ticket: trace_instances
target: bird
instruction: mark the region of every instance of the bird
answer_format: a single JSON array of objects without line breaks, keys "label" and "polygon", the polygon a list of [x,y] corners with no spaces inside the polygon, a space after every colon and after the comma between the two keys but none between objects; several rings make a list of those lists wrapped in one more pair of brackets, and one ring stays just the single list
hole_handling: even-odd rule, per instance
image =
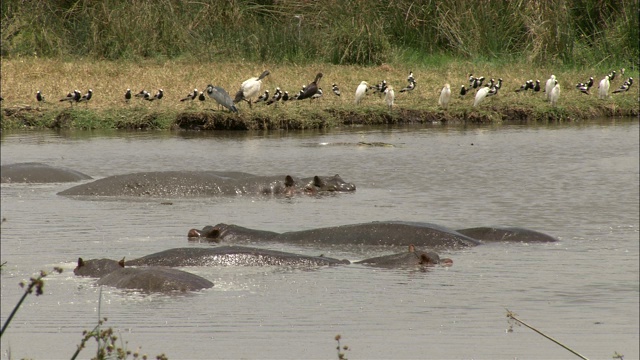
[{"label": "bird", "polygon": [[473,106],[475,107],[482,102],[487,95],[488,95],[490,88],[487,86],[485,86],[478,90],[476,94]]},{"label": "bird", "polygon": [[163,90],[161,89],[159,89],[157,93],[152,97],[151,97],[149,93],[147,93],[148,95],[144,98],[149,101],[159,100],[163,98]]},{"label": "bird", "polygon": [[135,97],[138,97],[145,98],[148,93],[146,90],[142,89],[140,92],[135,95]]},{"label": "bird", "polygon": [[556,78],[555,75],[551,75],[551,77],[546,81],[545,88],[545,99],[549,100],[549,96],[551,91],[555,85]]},{"label": "bird", "polygon": [[203,102],[204,100],[205,102],[206,98],[204,94],[204,92],[200,91],[198,98],[198,100]]},{"label": "bird", "polygon": [[269,99],[269,90],[265,90],[265,93],[257,98],[254,102],[254,103],[265,102]]},{"label": "bird", "polygon": [[383,80],[383,81],[374,86],[370,87],[370,88],[374,89],[374,92],[379,92],[381,96],[385,91],[387,87],[387,83],[386,80]]},{"label": "bird", "polygon": [[270,74],[269,70],[265,70],[257,77],[253,77],[246,80],[241,84],[240,88],[236,94],[233,102],[237,103],[243,100],[247,101],[251,108],[251,99],[259,93],[261,88],[262,83],[262,79],[263,79]]},{"label": "bird", "polygon": [[412,71],[410,71],[408,77],[407,76],[407,81],[410,83],[415,82],[414,76]]},{"label": "bird", "polygon": [[527,80],[525,83],[520,86],[520,88],[515,90],[515,92],[525,91],[526,92],[529,88],[533,89],[533,81],[531,80]]},{"label": "bird", "polygon": [[461,97],[466,95],[469,90],[465,88],[465,85],[463,85],[461,86],[460,95]]},{"label": "bird", "polygon": [[42,103],[46,102],[45,99],[44,94],[43,96],[40,90],[38,90],[36,94],[36,98],[38,102],[38,103]]},{"label": "bird", "polygon": [[582,93],[588,95],[590,95],[588,86],[587,85],[587,84],[582,83],[578,83],[576,86],[577,89]]},{"label": "bird", "polygon": [[65,101],[69,101],[71,105],[75,102],[79,101],[81,97],[81,94],[79,90],[74,90],[73,92],[69,92],[66,97],[63,98],[58,101],[62,102]]},{"label": "bird", "polygon": [[364,97],[369,88],[369,84],[365,81],[362,81],[357,88],[355,94],[355,104],[359,104],[360,102]]},{"label": "bird", "polygon": [[125,93],[124,97],[126,102],[129,103],[132,97],[131,91],[132,90],[128,88]]},{"label": "bird", "polygon": [[78,102],[86,102],[87,105],[88,103],[88,101],[91,100],[92,96],[92,89],[89,89],[88,92],[81,97],[79,97],[81,98],[75,101]]},{"label": "bird", "polygon": [[332,86],[332,92],[337,96],[341,96],[340,90],[339,89],[337,85],[338,84],[333,83]]},{"label": "bird", "polygon": [[551,91],[549,99],[551,105],[554,107],[556,106],[560,95],[560,85],[557,80],[556,82],[555,80],[555,84]]},{"label": "bird", "polygon": [[282,96],[282,92],[280,88],[278,86],[270,100],[266,102],[266,105],[270,105],[280,100]]},{"label": "bird", "polygon": [[475,78],[471,72],[468,79],[469,81],[470,88],[473,88],[473,86],[475,82]]},{"label": "bird", "polygon": [[589,89],[593,86],[594,82],[594,78],[592,77],[591,76],[589,80],[586,84],[588,90]]},{"label": "bird", "polygon": [[486,79],[484,78],[486,77],[482,76],[478,78],[474,78],[473,84],[472,84],[474,89],[475,89],[482,86],[483,82]]},{"label": "bird", "polygon": [[297,98],[297,100],[301,100],[312,97],[314,95],[315,95],[318,90],[318,83],[324,74],[318,72],[314,80],[314,81],[307,85],[303,92],[301,92]]},{"label": "bird", "polygon": [[609,75],[610,81],[613,81],[615,79],[616,75],[616,71],[614,69]]},{"label": "bird", "polygon": [[401,94],[403,92],[411,91],[414,90],[416,85],[416,80],[409,82],[409,84],[404,88],[400,90]]},{"label": "bird", "polygon": [[631,86],[633,82],[633,78],[631,77],[629,77],[619,88],[614,91],[613,92],[613,93],[617,93],[624,92],[628,91]]},{"label": "bird", "polygon": [[215,100],[219,104],[233,112],[237,113],[239,111],[235,105],[233,100],[229,95],[223,88],[209,84],[206,89],[207,95]]},{"label": "bird", "polygon": [[288,91],[284,91],[284,93],[283,93],[281,101],[284,102],[290,100],[289,94]]},{"label": "bird", "polygon": [[318,88],[318,90],[315,94],[311,96],[311,99],[318,99],[318,98],[322,97],[323,93],[322,88]]},{"label": "bird", "polygon": [[444,108],[447,108],[450,100],[451,94],[450,84],[446,83],[442,89],[440,95],[438,102],[438,105]]},{"label": "bird", "polygon": [[600,82],[598,91],[598,95],[599,99],[606,99],[608,96],[608,94],[610,86],[610,75],[606,75]]},{"label": "bird", "polygon": [[385,95],[385,102],[387,105],[389,110],[392,110],[393,104],[394,104],[395,94],[394,90],[392,86],[386,86],[384,93]]},{"label": "bird", "polygon": [[534,88],[533,87],[534,92],[539,92],[541,88],[540,84],[540,80],[537,79],[535,83]]},{"label": "bird", "polygon": [[193,92],[190,93],[185,97],[179,100],[182,102],[186,101],[195,100],[198,95],[198,91],[197,88],[194,88]]}]

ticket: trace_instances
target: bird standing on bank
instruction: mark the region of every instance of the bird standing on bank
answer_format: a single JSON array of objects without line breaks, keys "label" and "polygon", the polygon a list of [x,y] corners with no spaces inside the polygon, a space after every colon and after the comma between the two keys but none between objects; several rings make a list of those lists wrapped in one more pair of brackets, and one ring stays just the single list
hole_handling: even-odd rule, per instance
[{"label": "bird standing on bank", "polygon": [[357,88],[355,94],[355,104],[359,104],[360,102],[364,97],[369,87],[369,85],[366,81],[362,81]]},{"label": "bird standing on bank", "polygon": [[128,88],[125,93],[124,96],[125,101],[127,104],[130,103],[131,97],[132,99],[131,89]]},{"label": "bird standing on bank", "polygon": [[473,106],[475,107],[478,105],[485,99],[489,92],[490,88],[491,87],[485,86],[478,90],[475,97]]},{"label": "bird standing on bank", "polygon": [[254,101],[254,103],[265,102],[269,100],[269,90],[265,90],[265,92]]},{"label": "bird standing on bank", "polygon": [[43,96],[40,90],[38,90],[36,94],[36,98],[38,102],[38,103],[42,103],[46,102],[45,99],[44,94]]},{"label": "bird standing on bank", "polygon": [[633,78],[631,77],[629,77],[619,88],[614,91],[613,92],[613,93],[617,93],[624,92],[628,91],[631,86],[633,83]]},{"label": "bird standing on bank", "polygon": [[323,75],[322,73],[318,73],[315,78],[313,82],[306,86],[305,90],[301,93],[299,95],[297,99],[298,100],[304,100],[302,99],[310,98],[318,92],[318,84]]},{"label": "bird standing on bank", "polygon": [[462,97],[466,95],[469,90],[467,89],[466,89],[465,85],[462,85],[460,91],[460,96]]},{"label": "bird standing on bank", "polygon": [[385,96],[385,102],[387,105],[389,110],[391,111],[394,104],[395,94],[394,90],[392,86],[386,86],[386,89],[384,90]]},{"label": "bird standing on bank", "polygon": [[192,101],[195,100],[198,95],[198,91],[197,88],[194,88],[193,92],[190,93],[185,97],[179,100],[182,102],[188,101]]},{"label": "bird standing on bank", "polygon": [[551,91],[555,85],[556,77],[555,75],[551,75],[551,77],[546,81],[545,88],[545,99],[549,100],[549,96]]},{"label": "bird standing on bank", "polygon": [[608,97],[610,85],[610,75],[606,75],[601,81],[599,85],[598,94],[599,99],[605,99]]},{"label": "bird standing on bank", "polygon": [[209,97],[214,99],[218,104],[228,109],[232,112],[238,113],[238,110],[230,96],[223,88],[209,84],[206,89],[206,92]]},{"label": "bird standing on bank", "polygon": [[253,77],[246,80],[241,84],[240,88],[236,94],[233,102],[237,103],[243,100],[247,101],[251,107],[253,97],[260,93],[262,82],[263,79],[270,74],[269,70],[265,70],[257,77]]},{"label": "bird standing on bank", "polygon": [[554,107],[558,106],[557,105],[557,102],[559,98],[560,94],[560,85],[557,80],[556,82],[555,80],[555,84],[551,91],[549,101],[550,99],[550,104]]},{"label": "bird standing on bank", "polygon": [[88,104],[88,101],[91,100],[93,91],[91,90],[93,89],[89,89],[88,92],[81,97],[79,97],[81,98],[75,101],[80,102],[85,102],[85,104]]},{"label": "bird standing on bank", "polygon": [[446,109],[450,100],[451,94],[450,84],[446,83],[442,89],[440,95],[438,102],[438,105]]},{"label": "bird standing on bank", "polygon": [[332,86],[332,92],[337,96],[341,96],[340,90],[339,89],[337,85],[338,84],[333,83]]}]

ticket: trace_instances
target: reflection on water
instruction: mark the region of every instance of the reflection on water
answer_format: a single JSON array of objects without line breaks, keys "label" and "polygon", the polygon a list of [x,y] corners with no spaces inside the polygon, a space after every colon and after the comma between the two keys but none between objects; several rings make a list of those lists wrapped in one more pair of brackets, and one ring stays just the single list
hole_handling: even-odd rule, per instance
[{"label": "reflection on water", "polygon": [[[72,270],[77,257],[134,258],[172,247],[208,245],[186,243],[187,229],[222,222],[275,231],[287,231],[378,220],[427,221],[454,228],[488,225],[513,225],[541,230],[562,239],[558,244],[494,244],[447,253],[455,265],[426,272],[373,269],[356,264],[308,271],[273,268],[185,268],[216,283],[213,289],[184,296],[144,296],[104,288],[100,312],[134,350],[138,345],[149,355],[164,353],[173,358],[335,358],[335,334],[350,347],[349,358],[568,358],[569,353],[525,328],[517,327],[509,334],[505,308],[516,312],[519,317],[590,358],[610,358],[617,351],[629,359],[638,358],[639,237],[639,121],[609,121],[527,126],[453,127],[438,125],[418,126],[360,127],[320,131],[245,132],[92,132],[58,131],[2,132],[1,164],[34,161],[75,169],[97,178],[137,171],[182,170],[244,171],[258,174],[329,175],[337,174],[358,186],[356,193],[325,197],[270,198],[249,196],[172,200],[165,206],[162,199],[136,199],[132,201],[82,201],[55,195],[70,184],[25,185],[3,183],[1,261],[7,263],[2,272],[2,321],[22,294],[17,284],[42,269],[63,265],[65,273],[47,278],[44,297],[30,296],[2,339],[2,358],[14,357],[69,358],[85,331],[94,327],[98,314],[98,292],[91,280],[73,277]],[[391,253],[396,249],[351,247],[305,247],[271,244],[273,249],[356,260]],[[360,141],[390,143],[395,147],[355,146]],[[313,146],[324,142],[341,146]]]}]

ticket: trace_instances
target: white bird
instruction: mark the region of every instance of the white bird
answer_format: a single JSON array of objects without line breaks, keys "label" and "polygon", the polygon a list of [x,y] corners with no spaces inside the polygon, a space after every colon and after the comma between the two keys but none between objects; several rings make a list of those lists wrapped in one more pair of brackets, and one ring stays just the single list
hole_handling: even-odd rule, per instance
[{"label": "white bird", "polygon": [[549,99],[552,106],[555,107],[559,98],[560,94],[560,85],[556,80],[555,82],[555,86],[552,88]]},{"label": "white bird", "polygon": [[599,85],[598,94],[599,99],[606,99],[608,96],[610,85],[610,75],[606,75],[604,79],[602,79]]},{"label": "white bird", "polygon": [[359,104],[365,95],[369,87],[369,85],[366,81],[362,81],[358,87],[357,88],[355,94],[355,104]]},{"label": "white bird", "polygon": [[385,95],[385,101],[387,105],[389,110],[392,110],[393,104],[394,104],[395,94],[393,87],[389,85],[386,88],[384,91]]},{"label": "white bird", "polygon": [[556,78],[555,75],[551,75],[551,76],[547,81],[545,87],[545,99],[549,99],[549,96],[551,91],[555,85]]},{"label": "white bird", "polygon": [[257,77],[253,77],[246,80],[242,83],[240,88],[236,94],[233,102],[237,103],[243,100],[247,101],[251,107],[252,102],[251,99],[255,96],[260,93],[262,79],[269,75],[271,73],[266,69],[261,75]]},{"label": "white bird", "polygon": [[438,105],[444,107],[442,108],[447,108],[450,100],[451,94],[450,84],[446,83],[448,84],[445,84],[441,91],[440,96],[438,101]]},{"label": "white bird", "polygon": [[483,101],[486,97],[489,92],[490,88],[487,86],[485,86],[478,90],[476,94],[473,106],[475,107]]}]

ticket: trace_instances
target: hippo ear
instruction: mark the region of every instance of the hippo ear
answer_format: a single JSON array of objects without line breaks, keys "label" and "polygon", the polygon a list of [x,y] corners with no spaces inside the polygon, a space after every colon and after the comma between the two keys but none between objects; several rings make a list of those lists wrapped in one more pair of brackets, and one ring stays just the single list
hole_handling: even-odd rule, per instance
[{"label": "hippo ear", "polygon": [[117,263],[123,268],[125,267],[125,257],[124,257]]},{"label": "hippo ear", "polygon": [[295,182],[293,178],[289,175],[286,175],[285,180],[285,187],[293,187],[295,186]]},{"label": "hippo ear", "polygon": [[85,266],[85,263],[81,257],[78,258],[78,262],[77,266],[80,267]]},{"label": "hippo ear", "polygon": [[415,251],[415,246],[412,244],[410,244],[408,249],[410,253],[414,253]]}]

